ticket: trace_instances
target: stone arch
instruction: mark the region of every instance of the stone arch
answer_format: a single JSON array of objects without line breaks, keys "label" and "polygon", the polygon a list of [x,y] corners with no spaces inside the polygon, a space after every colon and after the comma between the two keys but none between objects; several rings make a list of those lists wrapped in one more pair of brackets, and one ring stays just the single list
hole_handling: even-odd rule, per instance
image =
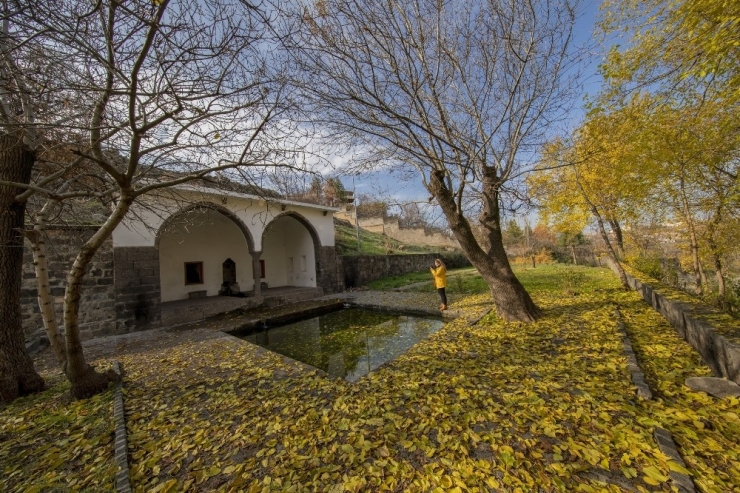
[{"label": "stone arch", "polygon": [[246,225],[231,211],[227,208],[211,202],[199,202],[185,207],[170,215],[162,224],[159,228],[155,240],[155,247],[159,248],[159,243],[162,236],[166,231],[168,227],[174,223],[178,218],[185,214],[205,209],[209,209],[219,213],[231,220],[237,226],[244,236],[250,252],[255,250],[254,240],[250,231]]},{"label": "stone arch", "polygon": [[312,223],[302,215],[294,211],[285,211],[273,217],[264,227],[261,238],[260,246],[261,250],[263,247],[265,235],[272,223],[283,217],[291,217],[295,219],[305,227],[311,236],[314,246],[314,254],[317,255],[322,245],[321,244],[318,233]]}]

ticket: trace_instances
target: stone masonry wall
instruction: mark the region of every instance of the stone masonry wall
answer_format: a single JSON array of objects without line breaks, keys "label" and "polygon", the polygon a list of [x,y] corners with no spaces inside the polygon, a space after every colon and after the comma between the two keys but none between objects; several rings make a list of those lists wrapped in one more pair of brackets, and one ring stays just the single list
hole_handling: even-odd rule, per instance
[{"label": "stone masonry wall", "polygon": [[[115,295],[113,277],[113,265],[112,244],[110,240],[104,243],[91,262],[83,282],[80,317],[80,331],[82,339],[88,339],[116,333]],[[51,293],[55,302],[58,324],[63,332],[63,300],[66,284],[66,277],[81,245],[93,235],[97,227],[78,227],[56,226],[45,233]],[[21,299],[21,305],[25,335],[28,342],[34,342],[47,339],[37,300],[37,285],[30,242],[26,240],[24,252],[23,281]]]},{"label": "stone masonry wall", "polygon": [[437,232],[429,231],[424,228],[406,228],[399,225],[398,219],[395,218],[386,220],[384,234],[394,239],[404,243],[426,245],[437,247],[442,247],[459,248],[458,242],[454,239]]},{"label": "stone masonry wall", "polygon": [[341,291],[344,287],[343,283],[343,279],[340,273],[342,268],[341,259],[337,257],[335,246],[322,246],[316,253],[316,264],[317,286],[323,288],[325,294],[332,293]]},{"label": "stone masonry wall", "polygon": [[[385,235],[398,241],[405,243],[438,247],[444,247],[457,248],[460,246],[455,239],[433,231],[429,231],[424,228],[409,228],[401,227],[397,218],[385,218],[378,216],[359,218],[359,226],[364,230]],[[353,226],[356,225],[354,215],[346,211],[334,212],[334,218],[350,222]]]},{"label": "stone masonry wall", "polygon": [[117,330],[119,334],[149,329],[159,327],[161,323],[161,305],[159,251],[155,246],[149,247],[118,247],[114,249],[115,281],[116,300],[115,309],[117,320]]},{"label": "stone masonry wall", "polygon": [[[689,304],[671,300],[648,285],[628,274],[627,279],[630,287],[640,293],[644,300],[663,316],[676,330],[680,336],[699,352],[703,360],[716,376],[723,377],[740,384],[740,347],[715,331],[711,324],[690,315],[696,309]],[[616,267],[611,261],[607,261],[610,268],[616,273]]]},{"label": "stone masonry wall", "polygon": [[386,277],[421,271],[427,269],[433,265],[436,254],[419,254],[417,255],[382,255],[348,256],[342,257],[342,264],[344,275],[344,287],[349,288],[362,286],[372,281]]}]

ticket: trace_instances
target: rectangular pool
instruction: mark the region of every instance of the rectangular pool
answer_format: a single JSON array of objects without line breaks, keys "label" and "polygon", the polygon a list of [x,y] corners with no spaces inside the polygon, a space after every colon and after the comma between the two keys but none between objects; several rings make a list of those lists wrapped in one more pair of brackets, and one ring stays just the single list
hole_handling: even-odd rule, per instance
[{"label": "rectangular pool", "polygon": [[441,318],[427,317],[416,315],[411,316],[359,308],[348,308],[289,324],[236,335],[240,338],[325,371],[332,377],[343,378],[351,382],[356,381],[371,371],[398,356],[418,342],[442,328],[444,323]]}]

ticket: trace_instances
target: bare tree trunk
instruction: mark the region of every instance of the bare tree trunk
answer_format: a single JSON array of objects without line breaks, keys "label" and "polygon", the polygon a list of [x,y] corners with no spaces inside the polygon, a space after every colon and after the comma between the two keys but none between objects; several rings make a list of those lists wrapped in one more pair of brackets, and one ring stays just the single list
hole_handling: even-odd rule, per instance
[{"label": "bare tree trunk", "polygon": [[511,268],[504,248],[500,222],[500,214],[498,196],[495,187],[495,177],[490,177],[483,186],[484,206],[481,222],[488,233],[489,249],[487,253],[483,251],[477,241],[467,220],[457,207],[454,197],[444,183],[444,172],[438,170],[433,173],[430,182],[430,192],[434,195],[447,219],[450,226],[464,253],[485,281],[489,285],[498,315],[508,321],[533,322],[541,316],[541,312],[514,274]]},{"label": "bare tree trunk", "polygon": [[707,237],[709,246],[715,269],[715,275],[718,286],[718,295],[720,299],[724,299],[726,294],[726,288],[725,284],[723,264],[722,264],[720,251],[718,247],[715,235],[716,233],[716,228],[720,223],[722,219],[722,202],[720,201],[713,219],[709,224]]},{"label": "bare tree trunk", "polygon": [[726,288],[724,274],[723,265],[719,256],[715,254],[714,257],[715,275],[718,285],[718,294],[720,298],[724,299],[726,294]]},{"label": "bare tree trunk", "polygon": [[706,271],[700,262],[700,276],[702,288],[703,293],[706,294],[711,293],[711,288],[708,283],[707,274],[706,276]]},{"label": "bare tree trunk", "polygon": [[602,239],[604,240],[607,248],[607,253],[609,257],[613,262],[617,269],[619,280],[623,288],[628,290],[630,289],[626,274],[623,267],[619,261],[617,254],[612,246],[605,228],[602,218],[594,204],[589,201],[590,208],[596,219]]},{"label": "bare tree trunk", "polygon": [[575,249],[574,245],[572,244],[571,243],[570,248],[573,260],[574,265],[578,265]]},{"label": "bare tree trunk", "polygon": [[619,221],[611,217],[608,221],[613,232],[615,236],[617,251],[619,258],[623,258],[625,253],[624,246],[623,235]]},{"label": "bare tree trunk", "polygon": [[[22,191],[14,187],[0,186],[0,402],[8,402],[19,396],[44,390],[44,381],[35,369],[31,359],[26,352],[20,305],[23,257],[23,239],[25,208],[25,202],[16,201],[15,196]],[[0,180],[26,184],[30,183],[31,172],[35,159],[35,153],[24,146],[16,136],[1,133],[0,138]]]},{"label": "bare tree trunk", "polygon": [[86,269],[98,250],[127,213],[133,201],[133,197],[129,191],[124,190],[114,210],[103,225],[98,230],[82,247],[67,277],[67,286],[64,299],[64,321],[66,340],[67,365],[65,372],[71,384],[71,391],[74,397],[80,399],[89,397],[105,390],[111,381],[115,381],[117,377],[116,373],[110,370],[106,373],[99,373],[85,361],[79,330],[79,314],[82,284]]},{"label": "bare tree trunk", "polygon": [[600,233],[607,249],[607,253],[609,257],[613,262],[617,269],[619,279],[621,284],[624,289],[628,290],[630,289],[625,272],[612,245],[605,228],[603,219],[596,206],[589,197],[581,183],[578,179],[578,175],[576,170],[576,179],[582,196],[589,207],[592,214],[597,221]]},{"label": "bare tree trunk", "polygon": [[49,211],[51,210],[51,202],[48,202],[37,216],[36,223],[33,230],[26,232],[26,236],[31,242],[37,282],[37,298],[42,318],[50,343],[61,369],[64,370],[67,360],[65,349],[65,339],[58,327],[54,299],[51,294],[46,255],[46,242],[44,236]]},{"label": "bare tree trunk", "polygon": [[692,217],[690,211],[687,197],[685,192],[684,179],[681,177],[680,184],[680,193],[683,213],[688,226],[694,273],[695,285],[696,292],[699,296],[703,294],[702,283],[702,277],[700,260],[699,255],[699,248],[697,236]]}]

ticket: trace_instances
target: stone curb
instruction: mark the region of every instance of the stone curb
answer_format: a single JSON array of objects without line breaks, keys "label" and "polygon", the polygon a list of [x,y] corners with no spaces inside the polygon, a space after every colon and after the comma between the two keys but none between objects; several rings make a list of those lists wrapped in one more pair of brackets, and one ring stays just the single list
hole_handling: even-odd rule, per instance
[{"label": "stone curb", "polygon": [[[653,433],[654,438],[661,452],[668,456],[682,467],[686,468],[686,465],[677,448],[670,432],[662,428],[656,427]],[[670,471],[669,475],[673,483],[677,488],[679,493],[695,493],[696,491],[694,483],[688,475],[674,471]]]},{"label": "stone curb", "polygon": [[454,310],[448,310],[443,312],[438,309],[433,309],[421,308],[410,306],[392,306],[375,303],[360,302],[353,300],[348,303],[353,307],[371,309],[386,312],[397,312],[408,315],[431,316],[439,317],[448,321],[457,318],[459,314]]},{"label": "stone curb", "polygon": [[[715,376],[725,378],[740,384],[740,347],[728,340],[723,336],[717,333],[711,324],[694,316],[692,310],[701,306],[701,303],[686,303],[671,300],[648,285],[626,273],[628,283],[630,288],[638,292],[644,300],[663,316],[674,328],[682,338],[688,342],[700,355],[705,364],[711,369]],[[616,265],[609,259],[607,265],[616,273]]]},{"label": "stone curb", "polygon": [[114,416],[115,438],[115,462],[118,467],[118,471],[116,475],[116,493],[132,493],[130,478],[128,460],[128,449],[122,389],[123,383],[123,373],[122,366],[117,360],[113,364],[113,369],[119,376],[120,380],[115,391],[114,400]]},{"label": "stone curb", "polygon": [[652,400],[653,395],[649,387],[645,381],[645,376],[639,364],[627,333],[626,332],[619,308],[615,308],[615,314],[617,321],[617,328],[621,335],[629,370],[631,374],[631,379],[637,390],[638,397],[644,400]]},{"label": "stone curb", "polygon": [[[624,349],[628,362],[628,368],[631,373],[631,377],[634,384],[637,388],[637,394],[639,398],[646,400],[652,400],[653,396],[651,391],[644,379],[644,375],[638,363],[630,341],[625,329],[621,314],[618,307],[615,310],[618,330],[623,338]],[[662,428],[656,427],[653,432],[653,437],[661,452],[668,456],[682,467],[686,468],[686,465],[677,448],[670,432]],[[688,475],[670,470],[669,475],[672,482],[677,488],[679,493],[696,493],[694,484]]]}]

